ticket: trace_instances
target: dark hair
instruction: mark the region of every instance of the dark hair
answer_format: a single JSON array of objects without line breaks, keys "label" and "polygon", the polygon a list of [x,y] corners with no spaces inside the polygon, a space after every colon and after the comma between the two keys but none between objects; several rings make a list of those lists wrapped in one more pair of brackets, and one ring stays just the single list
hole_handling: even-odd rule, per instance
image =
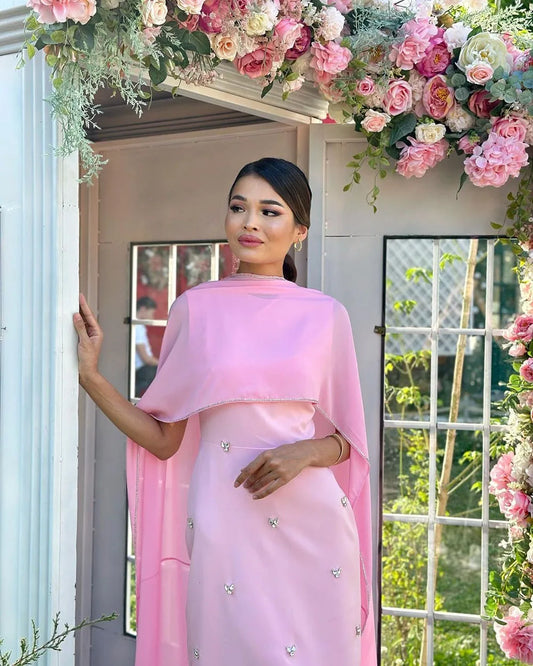
[{"label": "dark hair", "polygon": [[[237,175],[229,191],[229,201],[237,181],[247,176],[254,175],[264,179],[289,206],[294,216],[295,222],[309,228],[310,224],[310,212],[312,195],[307,178],[301,169],[291,162],[281,158],[265,157],[243,166]],[[297,275],[296,267],[291,256],[287,254],[284,261],[283,268],[284,277],[288,280],[295,282]]]},{"label": "dark hair", "polygon": [[136,305],[137,309],[144,307],[147,309],[154,309],[158,306],[157,305],[156,301],[150,297],[146,296],[145,296],[138,298]]}]

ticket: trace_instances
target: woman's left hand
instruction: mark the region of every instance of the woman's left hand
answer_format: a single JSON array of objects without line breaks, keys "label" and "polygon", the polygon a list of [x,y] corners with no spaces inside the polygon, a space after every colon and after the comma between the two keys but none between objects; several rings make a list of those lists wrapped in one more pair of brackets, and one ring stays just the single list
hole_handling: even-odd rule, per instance
[{"label": "woman's left hand", "polygon": [[291,444],[286,444],[264,451],[245,467],[241,471],[235,481],[235,488],[241,485],[253,494],[253,499],[261,499],[271,494],[287,483],[313,462],[314,446],[308,439]]}]

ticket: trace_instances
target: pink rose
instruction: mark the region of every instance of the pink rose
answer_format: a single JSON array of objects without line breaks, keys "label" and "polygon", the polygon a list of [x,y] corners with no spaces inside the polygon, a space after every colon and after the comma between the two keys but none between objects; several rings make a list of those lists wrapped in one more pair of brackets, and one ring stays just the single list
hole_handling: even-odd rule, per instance
[{"label": "pink rose", "polygon": [[470,65],[467,65],[465,69],[465,73],[467,80],[471,83],[478,85],[483,85],[492,79],[494,71],[490,64],[483,62],[477,62]]},{"label": "pink rose", "polygon": [[528,128],[528,121],[524,118],[510,115],[505,117],[491,119],[492,125],[492,132],[495,132],[496,134],[505,138],[512,138],[517,141],[521,142],[525,142]]},{"label": "pink rose", "polygon": [[361,123],[362,128],[368,132],[381,132],[389,121],[391,120],[391,116],[385,113],[383,113],[370,109],[366,111],[365,117]]},{"label": "pink rose", "polygon": [[499,100],[490,101],[490,94],[484,90],[478,90],[471,95],[468,101],[468,107],[470,111],[480,118],[490,118],[490,111],[499,104]]},{"label": "pink rose", "polygon": [[416,69],[424,76],[428,78],[445,71],[449,64],[451,59],[451,56],[445,41],[439,41],[430,45],[429,49],[427,49],[424,57],[416,65]]},{"label": "pink rose", "polygon": [[527,524],[528,520],[531,516],[531,500],[529,496],[520,490],[514,491],[511,503],[507,508],[505,515],[507,519],[515,521],[519,526],[523,527]]},{"label": "pink rose", "polygon": [[520,357],[525,355],[527,350],[525,346],[521,343],[516,342],[511,345],[508,350],[509,355],[516,358],[516,357]]},{"label": "pink rose", "polygon": [[274,35],[283,50],[292,49],[297,39],[300,37],[303,25],[291,18],[284,17],[274,26]]},{"label": "pink rose", "polygon": [[396,171],[401,175],[407,178],[414,177],[420,178],[426,173],[428,169],[432,168],[439,162],[445,158],[449,146],[448,142],[444,139],[431,144],[422,143],[412,137],[408,137],[409,146],[402,142],[396,144],[402,147],[400,158],[396,165]]},{"label": "pink rose", "polygon": [[511,607],[508,612],[507,616],[503,618],[505,624],[494,622],[494,629],[497,641],[501,649],[509,659],[516,659],[524,663],[529,664],[533,664],[533,626],[526,621],[518,607]]},{"label": "pink rose", "polygon": [[300,24],[300,36],[296,40],[293,46],[285,54],[285,59],[291,61],[295,60],[310,49],[312,34],[311,30],[307,25]]},{"label": "pink rose", "polygon": [[50,24],[58,22],[62,23],[68,20],[72,20],[81,24],[86,24],[96,11],[96,4],[95,0],[29,0],[28,6],[38,13],[38,19],[41,23]]},{"label": "pink rose", "polygon": [[352,58],[352,52],[347,48],[341,46],[334,42],[329,42],[323,45],[318,42],[313,42],[311,46],[311,51],[312,57],[309,65],[318,73],[324,73],[334,75],[338,74],[344,70],[348,65]]},{"label": "pink rose", "polygon": [[357,94],[364,96],[368,96],[373,94],[375,90],[375,85],[374,80],[367,76],[357,82],[356,86],[356,90]]},{"label": "pink rose", "polygon": [[523,52],[515,58],[513,68],[519,71],[527,71],[528,69],[533,67],[533,50]]},{"label": "pink rose", "polygon": [[508,327],[503,333],[504,338],[510,341],[530,342],[533,338],[533,316],[529,315],[519,315],[510,327]]},{"label": "pink rose", "polygon": [[273,64],[273,52],[272,48],[265,47],[261,47],[249,53],[235,59],[234,63],[239,72],[253,79],[258,78],[267,74],[271,71]]},{"label": "pink rose", "polygon": [[419,38],[411,35],[406,37],[402,43],[393,45],[389,54],[389,58],[396,66],[403,70],[411,70],[415,64],[421,61],[425,54],[426,49],[428,46],[428,42]]},{"label": "pink rose", "polygon": [[454,90],[446,84],[446,79],[443,75],[439,74],[430,79],[425,85],[422,98],[423,105],[429,115],[436,119],[443,119],[454,105]]},{"label": "pink rose", "polygon": [[533,408],[533,391],[529,391],[523,391],[519,393],[518,397],[520,406],[523,407]]},{"label": "pink rose", "polygon": [[410,110],[412,106],[412,89],[409,83],[400,79],[389,81],[389,86],[384,96],[382,105],[385,111],[392,116],[395,116]]},{"label": "pink rose", "polygon": [[467,134],[460,138],[458,142],[458,146],[459,150],[463,151],[466,155],[470,155],[473,153],[475,146],[479,145],[480,139],[478,135]]},{"label": "pink rose", "polygon": [[533,358],[529,358],[521,365],[519,373],[526,382],[533,383]]},{"label": "pink rose", "polygon": [[516,480],[513,475],[512,470],[512,465],[514,457],[514,452],[509,452],[500,457],[490,472],[489,492],[494,495],[498,495],[501,491],[506,491],[509,489],[509,485]]}]

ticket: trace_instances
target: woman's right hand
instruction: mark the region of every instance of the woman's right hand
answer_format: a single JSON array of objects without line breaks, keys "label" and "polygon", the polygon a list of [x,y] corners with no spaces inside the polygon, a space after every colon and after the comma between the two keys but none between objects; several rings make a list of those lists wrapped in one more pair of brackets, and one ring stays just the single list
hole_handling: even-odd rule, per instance
[{"label": "woman's right hand", "polygon": [[103,333],[98,323],[96,318],[88,305],[84,296],[80,294],[79,302],[80,306],[80,312],[73,315],[73,323],[78,335],[78,364],[80,380],[83,383],[83,378],[98,372],[98,361],[103,339]]}]

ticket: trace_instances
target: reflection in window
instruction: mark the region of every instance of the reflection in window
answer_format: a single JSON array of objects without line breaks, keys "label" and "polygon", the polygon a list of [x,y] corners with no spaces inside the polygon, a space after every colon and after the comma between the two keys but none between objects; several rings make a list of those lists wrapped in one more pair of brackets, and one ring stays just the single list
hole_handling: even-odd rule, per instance
[{"label": "reflection in window", "polygon": [[511,246],[480,238],[386,238],[386,268],[384,368],[383,459],[382,597],[383,613],[381,628],[383,666],[476,665],[509,663],[495,647],[493,633],[482,617],[489,569],[494,568],[498,542],[505,537],[505,527],[488,494],[491,444],[503,427],[493,422],[497,412],[493,402],[501,400],[509,371],[507,356],[493,330],[506,327],[519,305],[519,291],[512,272],[515,261]]},{"label": "reflection in window", "polygon": [[[175,298],[188,289],[202,282],[220,279],[231,274],[234,269],[234,259],[228,243],[207,242],[131,244],[131,282],[129,400],[135,402],[142,396],[155,376],[169,309]],[[127,563],[126,570],[125,627],[126,633],[136,635],[135,584],[135,560],[133,551],[130,526],[128,521]]]}]

